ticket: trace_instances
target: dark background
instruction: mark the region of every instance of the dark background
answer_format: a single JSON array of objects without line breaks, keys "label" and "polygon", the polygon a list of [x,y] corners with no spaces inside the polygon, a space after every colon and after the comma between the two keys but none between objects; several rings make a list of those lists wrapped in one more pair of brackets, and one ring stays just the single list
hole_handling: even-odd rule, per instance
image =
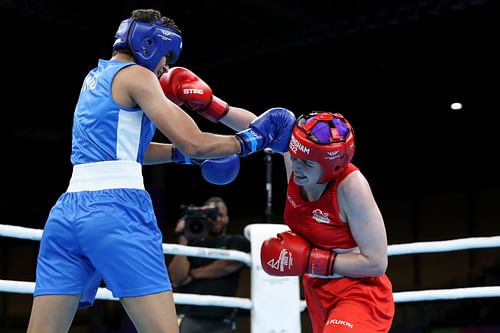
[{"label": "dark background", "polygon": [[[355,127],[357,148],[354,160],[368,179],[385,218],[389,244],[494,235],[500,235],[497,119],[498,63],[498,2],[485,0],[371,1],[278,0],[188,1],[68,1],[0,0],[2,104],[1,120],[2,164],[0,200],[1,224],[43,228],[47,214],[57,198],[66,189],[71,173],[70,157],[72,113],[84,77],[97,63],[98,58],[109,58],[114,34],[119,23],[135,8],[155,8],[175,20],[183,32],[184,44],[178,66],[188,67],[209,83],[215,94],[235,106],[244,107],[258,114],[273,106],[287,107],[297,115],[314,110],[342,112]],[[281,156],[272,156],[272,212],[266,211],[266,165],[263,152],[242,159],[240,174],[231,185],[217,186],[206,183],[196,166],[165,165],[144,168],[146,184],[153,197],[159,222],[167,242],[172,240],[172,233],[181,203],[201,205],[208,196],[219,195],[228,201],[231,232],[240,232],[250,223],[270,222],[281,223],[286,183]],[[389,271],[395,291],[492,285],[500,285],[498,250],[472,250],[440,254],[390,257]],[[435,328],[500,325],[492,314],[499,311],[498,298],[398,304],[393,331],[430,331]],[[1,237],[0,279],[33,281],[38,243]],[[26,325],[32,297],[0,293],[0,331],[12,332]],[[95,308],[105,315],[108,324],[94,324],[116,327],[118,307],[98,302]],[[224,133],[232,132],[190,112],[203,130]],[[94,310],[79,313],[74,330],[91,325]],[[451,102],[463,102],[463,111],[450,110]],[[243,312],[240,319],[244,333],[250,316]],[[248,295],[248,281],[243,278],[241,296]],[[159,133],[156,139],[167,142]],[[309,329],[305,317],[304,332]]]}]

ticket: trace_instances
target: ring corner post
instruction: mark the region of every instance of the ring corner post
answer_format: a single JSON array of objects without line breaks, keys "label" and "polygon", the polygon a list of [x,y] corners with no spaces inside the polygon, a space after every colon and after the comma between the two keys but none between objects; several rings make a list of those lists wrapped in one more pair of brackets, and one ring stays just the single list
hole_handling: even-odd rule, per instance
[{"label": "ring corner post", "polygon": [[252,301],[251,318],[251,333],[258,333],[279,332],[296,333],[301,333],[300,306],[300,289],[298,276],[282,277],[269,276],[262,268],[260,261],[260,248],[263,241],[268,238],[274,236],[278,233],[289,229],[285,224],[273,224],[265,223],[263,224],[252,224],[247,226],[244,231],[245,235],[251,242],[251,255],[252,259],[251,274],[251,297]]}]

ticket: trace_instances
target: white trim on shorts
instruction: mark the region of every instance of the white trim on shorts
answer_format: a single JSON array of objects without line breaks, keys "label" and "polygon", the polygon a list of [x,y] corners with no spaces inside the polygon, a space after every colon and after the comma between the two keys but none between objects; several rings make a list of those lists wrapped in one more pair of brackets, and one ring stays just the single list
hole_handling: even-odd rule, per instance
[{"label": "white trim on shorts", "polygon": [[145,189],[142,174],[142,165],[134,161],[126,160],[116,160],[112,161],[107,161],[74,165],[72,176],[68,187],[67,192],[94,191],[101,190],[121,188]]}]

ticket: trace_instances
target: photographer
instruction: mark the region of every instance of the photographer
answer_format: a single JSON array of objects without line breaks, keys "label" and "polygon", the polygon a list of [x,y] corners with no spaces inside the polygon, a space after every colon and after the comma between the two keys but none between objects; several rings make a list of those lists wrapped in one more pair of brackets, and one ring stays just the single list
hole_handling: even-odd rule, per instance
[{"label": "photographer", "polygon": [[[242,262],[234,261],[182,256],[173,256],[168,267],[175,292],[234,297],[237,290],[241,271],[244,266]],[[225,233],[229,220],[227,207],[223,199],[216,197],[210,197],[205,203],[203,207],[188,207],[176,227],[176,231],[179,235],[179,244],[193,246],[212,248],[237,250],[246,252],[250,252],[250,243],[243,235],[229,235]],[[236,332],[236,309],[215,306],[177,305],[177,311],[180,321],[180,333],[229,333]]]}]

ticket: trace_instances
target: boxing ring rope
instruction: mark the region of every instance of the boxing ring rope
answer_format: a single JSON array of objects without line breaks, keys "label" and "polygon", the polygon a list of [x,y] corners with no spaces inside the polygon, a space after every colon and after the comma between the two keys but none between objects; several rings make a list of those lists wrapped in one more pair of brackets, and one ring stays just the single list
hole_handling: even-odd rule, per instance
[{"label": "boxing ring rope", "polygon": [[[207,258],[239,261],[251,268],[251,299],[210,295],[203,295],[180,293],[174,293],[174,300],[177,304],[206,305],[236,308],[252,311],[252,332],[272,331],[269,327],[283,324],[275,324],[280,322],[276,314],[277,308],[272,304],[269,295],[273,293],[280,296],[274,298],[279,299],[283,317],[293,326],[287,332],[300,332],[300,312],[306,309],[305,301],[300,299],[298,277],[272,277],[266,274],[261,268],[258,253],[263,240],[289,228],[285,224],[249,224],[245,229],[245,235],[251,242],[252,249],[250,254],[239,251],[187,246],[172,244],[163,244],[163,253],[169,255],[183,255]],[[458,251],[500,247],[500,235],[490,237],[476,237],[439,241],[420,242],[388,245],[388,256]],[[500,297],[500,286],[479,287],[393,292],[395,303],[475,298]],[[0,236],[14,238],[39,241],[44,230],[0,224]],[[33,294],[35,282],[4,280],[0,279],[0,292]],[[108,300],[116,300],[107,288],[99,288],[95,299]],[[283,310],[283,297],[287,297],[288,308]],[[295,323],[290,313],[296,313]]]},{"label": "boxing ring rope", "polygon": [[[226,307],[243,309],[247,310],[251,310],[252,307],[251,300],[237,297],[227,297],[211,295],[183,294],[178,293],[174,293],[174,301],[178,304],[193,304],[203,306],[215,306]],[[34,282],[7,280],[0,280],[0,292],[7,292],[23,294],[32,294],[34,290],[35,286]],[[95,299],[117,301],[118,299],[112,296],[111,291],[105,288],[99,288]]]},{"label": "boxing ring rope", "polygon": [[[419,242],[389,245],[388,248],[388,256],[416,254],[446,252],[474,249],[491,248],[500,247],[500,236],[492,236],[490,237],[473,237],[442,241],[435,241]],[[218,259],[228,259],[240,261],[250,267],[252,263],[250,254],[233,250],[223,250],[210,248],[194,247],[172,244],[163,244],[163,250],[165,254],[174,255],[196,256],[200,257]],[[0,236],[5,237],[15,238],[39,241],[43,233],[43,229],[35,229],[17,226],[7,225],[0,224]]]}]

